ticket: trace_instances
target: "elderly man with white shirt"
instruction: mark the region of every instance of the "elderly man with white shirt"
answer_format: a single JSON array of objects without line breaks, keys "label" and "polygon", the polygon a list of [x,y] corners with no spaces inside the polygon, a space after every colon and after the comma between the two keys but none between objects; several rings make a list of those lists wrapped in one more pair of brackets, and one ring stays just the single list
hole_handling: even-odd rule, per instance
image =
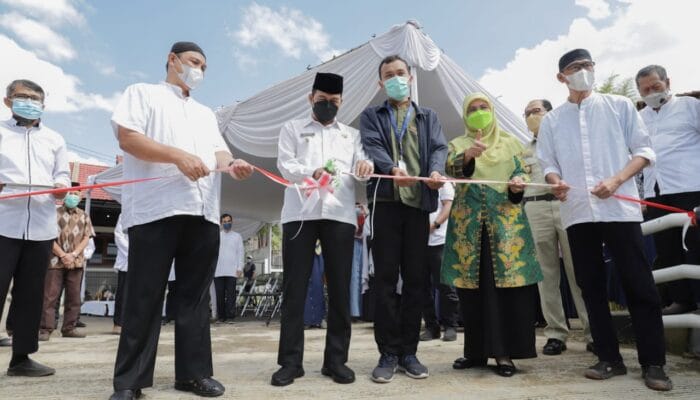
[{"label": "elderly man with white shirt", "polygon": [[208,320],[209,296],[207,292],[213,278],[219,246],[219,213],[221,176],[212,170],[227,171],[234,179],[245,179],[253,173],[253,167],[242,160],[234,160],[220,132],[213,111],[192,98],[191,91],[202,81],[207,65],[203,50],[194,42],[176,42],[167,56],[167,79],[159,84],[138,83],[128,87],[114,110],[112,123],[121,148],[125,152],[123,165],[124,179],[159,178],[122,187],[122,223],[129,236],[128,273],[126,278],[128,291],[123,310],[127,317],[122,328],[115,366],[113,400],[132,399],[140,396],[142,388],[152,386],[164,294],[169,270],[174,260],[177,279],[177,316],[175,326],[175,389],[209,397],[221,396],[225,388],[213,378],[210,331]]},{"label": "elderly man with white shirt", "polygon": [[309,117],[289,121],[283,125],[280,133],[277,165],[284,178],[301,185],[306,177],[324,181],[332,175],[333,194],[319,196],[315,204],[305,207],[305,201],[314,201],[314,193],[308,198],[292,187],[286,189],[281,218],[283,226],[283,299],[278,364],[282,367],[272,375],[271,385],[283,386],[293,383],[294,379],[304,375],[303,360],[304,326],[303,312],[316,241],[320,239],[323,249],[329,301],[328,326],[322,374],[331,377],[336,383],[352,383],[355,379],[354,372],[346,366],[351,330],[349,294],[356,220],[355,208],[355,180],[344,173],[353,172],[362,177],[373,172],[373,165],[368,160],[361,146],[359,131],[340,122],[335,118],[342,101],[343,77],[332,73],[318,73],[308,98],[313,111]]},{"label": "elderly man with white shirt", "polygon": [[[670,94],[670,80],[665,69],[659,65],[650,65],[637,72],[636,82],[640,94],[647,105],[640,113],[649,131],[653,148],[657,155],[655,166],[644,169],[644,197],[651,201],[688,210],[692,210],[700,204],[700,180],[698,176],[700,166],[700,100],[689,96],[677,97]],[[682,228],[676,228],[662,231],[654,234],[654,239],[657,257],[654,265],[657,269],[687,263],[700,265],[700,243],[697,227],[691,227],[687,233],[685,241],[688,251],[683,250]],[[690,280],[681,280],[667,283],[669,305],[663,309],[663,314],[678,314],[697,310],[696,297]],[[647,218],[652,219],[667,215],[669,211],[649,207],[646,214]]]},{"label": "elderly man with white shirt", "polygon": [[221,224],[219,254],[216,267],[214,281],[216,296],[216,307],[218,322],[223,323],[232,323],[235,316],[235,306],[237,277],[242,274],[244,262],[244,249],[243,240],[240,234],[232,230],[232,216],[224,213],[221,217]]},{"label": "elderly man with white shirt", "polygon": [[[53,195],[49,194],[19,198],[0,200],[0,298],[3,305],[12,281],[13,283],[10,317],[13,331],[12,356],[7,374],[11,376],[45,376],[55,373],[54,369],[31,360],[28,355],[37,351],[45,279],[53,243],[58,234],[56,198],[63,198],[65,193]],[[70,187],[69,166],[65,141],[62,136],[44,125],[41,118],[44,108],[45,91],[37,84],[28,80],[15,80],[8,85],[3,103],[12,111],[12,118],[0,123],[0,189],[3,195],[21,194],[33,190],[32,186]]]},{"label": "elderly man with white shirt", "polygon": [[591,330],[599,362],[586,370],[585,376],[590,379],[606,379],[627,373],[621,354],[608,303],[605,266],[602,251],[603,243],[609,249],[626,295],[635,335],[639,359],[645,384],[653,390],[671,390],[672,384],[662,368],[665,364],[665,346],[660,301],[651,272],[650,264],[645,256],[640,223],[642,217],[640,205],[615,198],[613,193],[638,198],[636,186],[632,177],[656,159],[644,124],[631,101],[621,96],[593,93],[595,63],[586,49],[577,49],[564,54],[559,61],[558,80],[568,86],[569,94],[567,102],[545,115],[540,126],[537,153],[546,181],[555,185],[552,192],[561,202],[561,220],[567,231],[576,277],[588,312]]}]

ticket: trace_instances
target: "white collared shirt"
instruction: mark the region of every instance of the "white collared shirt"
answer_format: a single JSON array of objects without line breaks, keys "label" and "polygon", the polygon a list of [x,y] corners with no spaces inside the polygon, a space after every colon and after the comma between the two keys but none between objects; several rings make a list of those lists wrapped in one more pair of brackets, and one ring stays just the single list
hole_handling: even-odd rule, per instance
[{"label": "white collared shirt", "polygon": [[[67,187],[71,185],[68,159],[65,141],[61,135],[42,124],[29,128],[17,125],[13,118],[0,123],[0,183],[30,184],[48,186],[59,184]],[[0,200],[0,235],[8,238],[40,241],[56,239],[58,231],[55,197],[51,194],[5,200]],[[23,193],[41,189],[35,188],[21,188],[5,186],[0,195]]]},{"label": "white collared shirt", "polygon": [[122,214],[119,215],[114,231],[114,241],[117,248],[117,254],[114,266],[112,267],[116,270],[120,272],[128,272],[128,252],[129,242],[128,235],[123,228],[122,221]]},{"label": "white collared shirt", "polygon": [[364,160],[369,162],[360,142],[360,135],[358,130],[336,121],[326,126],[309,117],[290,121],[284,124],[280,132],[277,165],[282,176],[293,183],[302,184],[304,178],[311,177],[315,170],[324,166],[328,160],[333,159],[338,170],[339,187],[333,193],[340,204],[333,205],[328,202],[320,201],[310,210],[302,215],[301,211],[303,204],[298,191],[293,187],[286,188],[281,216],[281,223],[293,221],[328,219],[356,225],[355,200],[355,179],[341,172],[354,172],[357,161]]},{"label": "white collared shirt", "polygon": [[[455,190],[453,184],[448,182],[443,185],[438,191],[438,205],[436,211],[430,213],[429,217],[430,225],[432,225],[443,208],[443,201],[453,201],[455,193]],[[436,229],[429,235],[428,246],[434,246],[442,245],[445,244],[448,221],[446,220]]]},{"label": "white collared shirt", "polygon": [[[207,107],[199,103],[191,97],[185,97],[178,86],[163,82],[159,84],[138,83],[127,87],[112,116],[112,125],[118,139],[118,126],[141,133],[159,143],[175,147],[199,157],[211,171],[217,168],[216,152],[229,150],[219,130],[214,113]],[[218,225],[219,219],[221,180],[220,174],[214,173],[193,182],[183,175],[174,164],[159,163],[143,161],[125,152],[123,166],[123,180],[168,176],[173,178],[162,179],[126,185],[122,189],[123,229],[177,215],[192,215],[203,216],[209,221]]]},{"label": "white collared shirt", "polygon": [[[643,220],[639,204],[613,198],[601,199],[589,193],[600,182],[616,174],[624,168],[633,156],[640,156],[654,163],[655,157],[646,128],[639,114],[630,100],[621,96],[593,93],[579,105],[568,102],[547,113],[542,121],[538,137],[537,154],[545,177],[550,173],[557,174],[572,187],[567,196],[567,200],[561,203],[561,216],[564,227],[587,222],[626,222]],[[620,185],[616,193],[637,198],[639,195],[633,178]]]},{"label": "white collared shirt", "polygon": [[678,97],[672,96],[668,102],[660,107],[658,113],[650,107],[644,108],[640,113],[648,129],[651,140],[652,146],[657,155],[655,166],[644,169],[644,196],[648,198],[655,197],[654,184],[658,184],[660,195],[700,191],[700,181],[698,177],[700,173],[700,100],[687,96]]},{"label": "white collared shirt", "polygon": [[228,232],[222,229],[220,232],[220,238],[219,253],[215,273],[215,277],[236,277],[239,271],[243,271],[244,261],[244,247],[242,238],[240,234],[232,230]]}]

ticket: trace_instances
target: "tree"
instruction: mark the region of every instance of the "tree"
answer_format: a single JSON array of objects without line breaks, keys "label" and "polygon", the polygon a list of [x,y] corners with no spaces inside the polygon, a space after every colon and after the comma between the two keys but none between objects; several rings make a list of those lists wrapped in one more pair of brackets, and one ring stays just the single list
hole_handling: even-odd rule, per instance
[{"label": "tree", "polygon": [[620,82],[618,82],[619,74],[612,74],[603,81],[602,85],[601,85],[595,89],[598,93],[613,94],[624,96],[629,98],[634,102],[640,100],[636,86],[633,78],[628,78],[624,79]]}]

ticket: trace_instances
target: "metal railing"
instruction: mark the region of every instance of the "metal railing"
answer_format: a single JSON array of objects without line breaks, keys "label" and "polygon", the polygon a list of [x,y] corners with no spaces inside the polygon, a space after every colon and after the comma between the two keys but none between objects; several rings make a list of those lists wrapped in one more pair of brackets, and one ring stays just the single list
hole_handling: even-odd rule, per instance
[{"label": "metal railing", "polygon": [[[653,271],[653,276],[656,284],[683,279],[700,279],[700,265],[686,264],[682,264]],[[673,213],[640,224],[644,235],[649,235],[667,229],[686,226],[692,222],[690,215],[682,213]],[[685,313],[687,314],[669,315],[663,315],[664,328],[691,328],[700,329],[700,314],[694,313]],[[699,216],[700,206],[695,209],[695,220],[700,220]]]}]

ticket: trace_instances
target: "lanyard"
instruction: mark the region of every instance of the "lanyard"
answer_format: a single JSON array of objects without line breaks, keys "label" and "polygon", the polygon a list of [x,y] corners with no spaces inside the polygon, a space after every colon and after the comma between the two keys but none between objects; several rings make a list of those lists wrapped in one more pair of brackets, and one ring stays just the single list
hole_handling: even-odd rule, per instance
[{"label": "lanyard", "polygon": [[397,121],[397,116],[394,114],[393,107],[389,106],[390,120],[393,132],[396,138],[399,151],[399,160],[402,160],[403,158],[402,140],[407,130],[409,121],[410,121],[412,111],[412,107],[410,104],[407,111],[400,131],[398,130]]}]

